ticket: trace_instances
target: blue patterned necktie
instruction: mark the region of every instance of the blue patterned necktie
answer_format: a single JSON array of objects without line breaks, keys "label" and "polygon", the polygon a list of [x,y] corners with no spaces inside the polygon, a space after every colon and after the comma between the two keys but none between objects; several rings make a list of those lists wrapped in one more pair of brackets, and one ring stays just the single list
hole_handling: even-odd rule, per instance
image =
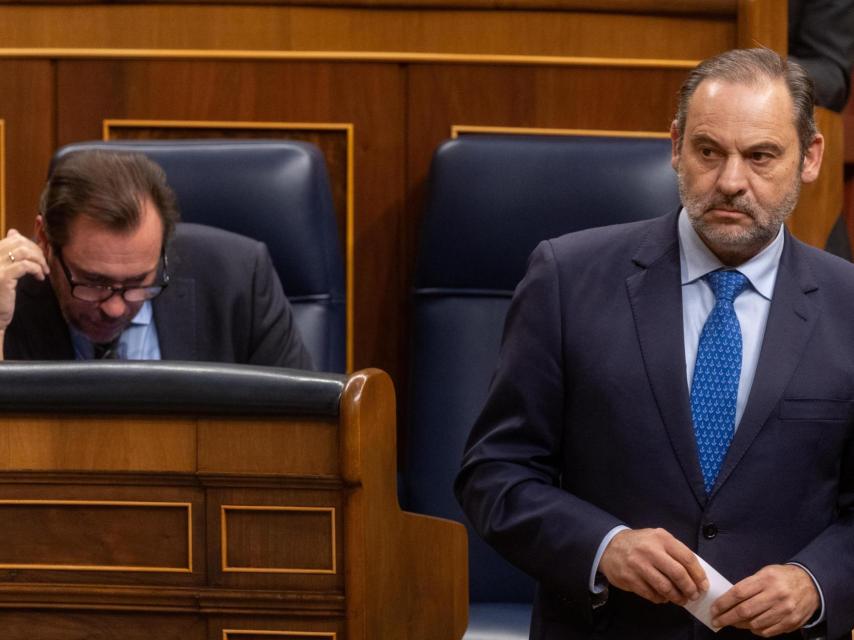
[{"label": "blue patterned necktie", "polygon": [[742,355],[742,340],[740,326],[732,302],[745,288],[748,282],[745,276],[736,271],[715,271],[704,276],[715,294],[716,302],[703,327],[699,342],[691,389],[691,405],[695,434],[706,493],[711,492],[734,433],[736,406]]}]

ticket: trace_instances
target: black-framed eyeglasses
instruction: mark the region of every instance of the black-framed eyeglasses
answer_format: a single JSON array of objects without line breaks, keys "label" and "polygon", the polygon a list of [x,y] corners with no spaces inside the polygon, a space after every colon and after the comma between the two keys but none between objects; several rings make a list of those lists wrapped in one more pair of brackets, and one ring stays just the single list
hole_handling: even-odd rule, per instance
[{"label": "black-framed eyeglasses", "polygon": [[69,284],[72,297],[79,300],[94,303],[103,303],[117,294],[121,295],[124,301],[132,303],[148,301],[156,297],[169,285],[169,277],[167,269],[167,260],[164,246],[161,251],[158,270],[160,277],[158,282],[147,285],[116,286],[76,282],[62,256],[61,247],[54,248],[59,263]]}]

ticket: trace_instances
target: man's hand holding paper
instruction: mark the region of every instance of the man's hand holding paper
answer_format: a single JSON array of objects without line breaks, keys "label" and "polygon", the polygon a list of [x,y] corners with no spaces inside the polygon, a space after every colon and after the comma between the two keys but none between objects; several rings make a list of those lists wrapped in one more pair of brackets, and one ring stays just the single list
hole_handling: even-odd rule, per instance
[{"label": "man's hand holding paper", "polygon": [[668,532],[662,529],[623,530],[611,540],[601,558],[599,570],[611,584],[618,588],[635,593],[655,603],[672,602],[681,605],[698,598],[709,586],[704,572],[692,551]]},{"label": "man's hand holding paper", "polygon": [[796,630],[804,626],[820,607],[820,598],[812,578],[804,569],[796,565],[770,565],[737,583],[712,605],[713,623],[716,627],[731,626],[747,629],[762,637],[769,637]]}]

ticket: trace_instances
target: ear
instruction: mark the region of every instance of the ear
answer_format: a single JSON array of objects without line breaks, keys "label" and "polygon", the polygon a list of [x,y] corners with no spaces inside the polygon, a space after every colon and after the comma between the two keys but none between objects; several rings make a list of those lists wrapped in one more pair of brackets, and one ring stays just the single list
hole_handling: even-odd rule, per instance
[{"label": "ear", "polygon": [[808,147],[804,156],[801,174],[801,179],[803,183],[810,183],[815,181],[819,174],[824,152],[824,137],[819,133],[813,139]]},{"label": "ear", "polygon": [[671,124],[670,131],[670,135],[672,147],[671,152],[671,164],[674,170],[678,170],[678,166],[681,155],[680,140],[676,120],[674,119]]},{"label": "ear", "polygon": [[34,234],[36,242],[45,254],[45,257],[49,255],[50,244],[48,241],[45,229],[44,217],[40,214],[36,216],[34,226]]}]

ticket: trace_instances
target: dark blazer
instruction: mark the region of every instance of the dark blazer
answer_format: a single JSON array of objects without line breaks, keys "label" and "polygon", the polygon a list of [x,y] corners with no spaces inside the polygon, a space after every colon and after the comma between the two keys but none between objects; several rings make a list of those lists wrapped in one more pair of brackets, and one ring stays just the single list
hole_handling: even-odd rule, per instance
[{"label": "dark blazer", "polygon": [[[263,243],[215,228],[192,224],[179,224],[166,249],[171,280],[167,289],[152,302],[162,359],[254,364],[311,369],[311,359],[302,342],[290,307]],[[49,282],[27,277],[19,282],[14,316],[5,336],[5,357],[10,360],[66,360],[75,358],[70,335]]]},{"label": "dark blazer", "polygon": [[706,498],[693,435],[684,353],[676,214],[648,221],[584,231],[539,244],[509,311],[498,365],[484,410],[472,430],[456,487],[459,500],[476,529],[507,558],[540,581],[532,625],[533,639],[564,640],[588,638],[638,639],[754,638],[750,633],[729,628],[714,636],[676,605],[656,605],[612,587],[606,604],[594,610],[587,587],[594,555],[605,534],[616,525],[665,528],[735,582],[772,563],[801,562],[817,577],[826,598],[828,638],[847,638],[854,621],[854,447],[852,420],[854,392],[854,266],[799,242],[787,233],[758,367],[746,408],[710,498]]}]

